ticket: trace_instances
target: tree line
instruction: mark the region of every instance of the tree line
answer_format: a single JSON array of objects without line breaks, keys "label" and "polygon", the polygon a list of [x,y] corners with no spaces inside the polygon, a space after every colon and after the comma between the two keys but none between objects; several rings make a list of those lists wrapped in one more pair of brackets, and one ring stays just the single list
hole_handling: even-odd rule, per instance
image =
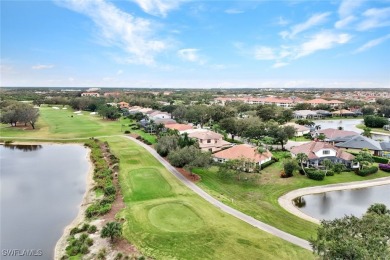
[{"label": "tree line", "polygon": [[33,105],[27,103],[23,103],[15,101],[6,101],[2,102],[1,101],[0,110],[1,108],[0,122],[5,124],[9,124],[14,127],[17,126],[17,123],[21,123],[25,125],[30,124],[33,129],[35,129],[35,124],[38,119],[39,115],[39,109],[34,107]]}]

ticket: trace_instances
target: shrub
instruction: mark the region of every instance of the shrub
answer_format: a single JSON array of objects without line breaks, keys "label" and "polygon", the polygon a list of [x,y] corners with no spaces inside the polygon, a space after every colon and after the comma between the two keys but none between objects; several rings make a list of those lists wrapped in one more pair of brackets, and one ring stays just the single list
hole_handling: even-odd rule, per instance
[{"label": "shrub", "polygon": [[107,186],[104,190],[104,194],[107,196],[111,195],[116,193],[116,189],[115,187],[111,185],[112,186]]},{"label": "shrub", "polygon": [[390,164],[379,164],[379,169],[380,169],[386,172],[390,172]]},{"label": "shrub", "polygon": [[80,253],[85,254],[86,254],[90,251],[89,250],[87,245],[82,245],[80,248]]},{"label": "shrub", "polygon": [[97,227],[94,225],[90,225],[90,226],[87,231],[87,232],[91,234],[96,232],[97,231]]},{"label": "shrub", "polygon": [[324,172],[320,170],[313,170],[315,171],[310,170],[306,172],[308,173],[307,174],[308,178],[319,181],[323,180],[325,177],[325,172]]},{"label": "shrub", "polygon": [[328,172],[327,170],[326,176],[334,176],[334,171],[330,170]]},{"label": "shrub", "polygon": [[370,166],[372,167],[365,168],[361,170],[359,170],[355,173],[358,175],[361,176],[365,177],[363,176],[368,176],[368,175],[376,173],[378,171],[378,167],[374,166]]},{"label": "shrub", "polygon": [[271,164],[275,163],[275,162],[274,158],[271,158],[271,160],[262,164],[261,165],[261,169],[263,169],[271,165]]},{"label": "shrub", "polygon": [[385,164],[389,163],[389,159],[376,156],[372,156],[372,157],[374,161],[374,162],[378,163]]},{"label": "shrub", "polygon": [[123,255],[120,251],[118,254],[117,252],[117,254],[114,259],[114,260],[118,260],[122,259]]},{"label": "shrub", "polygon": [[92,246],[93,244],[93,239],[92,238],[88,238],[85,240],[85,244],[88,246]]},{"label": "shrub", "polygon": [[298,166],[295,160],[285,160],[283,163],[283,168],[286,176],[289,177],[293,176],[293,172],[298,168]]},{"label": "shrub", "polygon": [[79,230],[79,232],[83,232],[88,230],[89,226],[90,225],[86,223],[85,222]]},{"label": "shrub", "polygon": [[70,235],[74,235],[82,231],[79,231],[78,227],[75,227],[71,229],[70,234]]},{"label": "shrub", "polygon": [[124,131],[125,134],[129,134],[132,133],[128,130]]}]

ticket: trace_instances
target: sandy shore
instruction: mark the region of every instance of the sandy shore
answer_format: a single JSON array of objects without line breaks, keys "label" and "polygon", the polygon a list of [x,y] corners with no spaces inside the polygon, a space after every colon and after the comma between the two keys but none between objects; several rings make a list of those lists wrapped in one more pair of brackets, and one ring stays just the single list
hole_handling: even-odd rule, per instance
[{"label": "sandy shore", "polygon": [[286,210],[291,213],[301,218],[312,222],[317,224],[321,221],[308,215],[307,215],[298,209],[293,203],[293,199],[302,196],[312,194],[322,193],[332,191],[340,190],[355,189],[375,186],[384,185],[390,184],[390,177],[385,177],[383,178],[378,178],[378,179],[362,181],[346,183],[335,184],[325,185],[326,186],[310,187],[304,188],[292,191],[282,196],[278,200],[279,204]]},{"label": "sandy shore", "polygon": [[67,226],[65,228],[63,233],[61,237],[57,242],[54,251],[54,259],[59,259],[66,253],[65,249],[67,246],[67,239],[69,235],[71,229],[77,226],[85,220],[85,211],[91,202],[92,203],[95,198],[94,192],[92,189],[94,185],[93,174],[94,169],[94,165],[91,160],[90,157],[91,150],[88,148],[87,159],[89,163],[89,170],[87,174],[86,181],[86,190],[81,203],[78,214],[74,220]]}]

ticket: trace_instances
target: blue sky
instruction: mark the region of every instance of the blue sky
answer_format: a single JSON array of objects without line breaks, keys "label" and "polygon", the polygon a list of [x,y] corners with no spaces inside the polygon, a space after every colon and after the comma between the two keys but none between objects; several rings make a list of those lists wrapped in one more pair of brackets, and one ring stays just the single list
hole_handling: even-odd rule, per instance
[{"label": "blue sky", "polygon": [[115,1],[101,0],[41,1],[1,0],[1,86],[147,87],[198,88],[267,87],[273,88],[298,87],[375,87],[390,88],[390,0],[299,1],[295,0],[275,1],[216,1],[164,0],[119,0]]}]

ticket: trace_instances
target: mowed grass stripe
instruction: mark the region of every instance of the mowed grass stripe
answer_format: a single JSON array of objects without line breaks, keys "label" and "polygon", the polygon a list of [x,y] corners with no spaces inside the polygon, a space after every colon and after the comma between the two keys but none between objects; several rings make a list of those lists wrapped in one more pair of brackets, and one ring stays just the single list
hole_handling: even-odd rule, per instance
[{"label": "mowed grass stripe", "polygon": [[[119,137],[106,138],[113,152],[120,158],[120,170],[119,179],[126,206],[117,217],[125,220],[123,233],[126,238],[137,246],[145,254],[158,259],[312,259],[313,255],[309,251],[305,250],[253,227],[219,210],[188,189],[169,172],[150,154],[144,149],[128,139]],[[166,189],[166,184],[170,185],[170,191]]]}]

